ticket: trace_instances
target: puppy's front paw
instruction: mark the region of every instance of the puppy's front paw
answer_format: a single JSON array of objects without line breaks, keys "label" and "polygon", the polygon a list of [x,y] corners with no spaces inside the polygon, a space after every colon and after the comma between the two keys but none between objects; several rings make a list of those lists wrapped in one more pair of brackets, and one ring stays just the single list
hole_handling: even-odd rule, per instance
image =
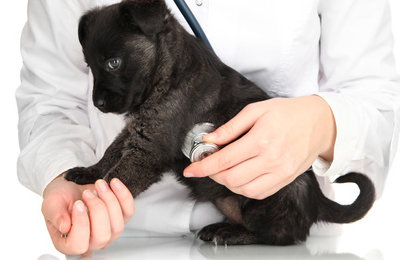
[{"label": "puppy's front paw", "polygon": [[92,174],[91,174],[87,168],[83,167],[76,167],[67,171],[65,175],[65,179],[69,181],[72,181],[78,184],[82,185],[87,184],[91,184],[95,182],[98,178]]}]

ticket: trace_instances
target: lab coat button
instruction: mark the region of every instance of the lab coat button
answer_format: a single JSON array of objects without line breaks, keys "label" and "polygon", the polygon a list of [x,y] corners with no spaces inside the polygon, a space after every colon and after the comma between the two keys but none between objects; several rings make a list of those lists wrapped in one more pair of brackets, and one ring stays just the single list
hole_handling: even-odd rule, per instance
[{"label": "lab coat button", "polygon": [[203,4],[203,0],[195,0],[197,6],[201,6]]}]

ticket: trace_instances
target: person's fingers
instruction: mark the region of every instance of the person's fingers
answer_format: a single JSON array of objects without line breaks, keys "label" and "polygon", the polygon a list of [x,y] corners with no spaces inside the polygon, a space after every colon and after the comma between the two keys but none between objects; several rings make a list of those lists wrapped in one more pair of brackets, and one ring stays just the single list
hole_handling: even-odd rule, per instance
[{"label": "person's fingers", "polygon": [[132,216],[134,212],[134,200],[132,194],[129,190],[119,179],[115,178],[110,181],[110,186],[116,197],[119,202],[122,212],[124,220],[125,225],[126,224]]},{"label": "person's fingers", "polygon": [[49,195],[43,201],[41,210],[46,222],[49,222],[56,229],[61,233],[65,234],[69,232],[71,227],[71,221],[70,214],[68,208],[68,204],[61,196]]},{"label": "person's fingers", "polygon": [[222,145],[230,142],[234,140],[250,129],[254,124],[259,117],[264,113],[264,110],[259,109],[259,103],[253,103],[248,105],[243,109],[239,113],[226,123],[221,126],[213,132],[203,136],[203,141],[208,142],[214,143],[218,145]]},{"label": "person's fingers", "polygon": [[282,184],[280,185],[278,185],[274,187],[267,191],[265,191],[259,194],[254,196],[254,198],[258,200],[262,200],[268,197],[273,195],[286,186]]},{"label": "person's fingers", "polygon": [[237,165],[233,167],[218,173],[214,175],[208,176],[212,179],[218,183],[225,186],[230,189],[231,188],[236,188],[246,184],[252,181],[261,175],[265,174],[267,170],[265,167],[265,158],[256,156]]},{"label": "person's fingers", "polygon": [[96,181],[95,186],[97,192],[99,196],[103,201],[108,209],[108,213],[110,218],[111,236],[110,240],[105,247],[106,247],[121,235],[124,229],[124,220],[120,204],[114,193],[109,189],[108,183],[101,179]]},{"label": "person's fingers", "polygon": [[195,162],[188,166],[184,171],[184,177],[204,177],[212,175],[228,169],[236,165],[257,155],[260,152],[254,147],[258,147],[256,146],[254,138],[250,137],[248,133],[242,137],[234,142],[226,146],[219,151],[209,156],[198,162]]},{"label": "person's fingers", "polygon": [[102,200],[96,196],[93,192],[89,190],[85,190],[82,195],[83,200],[87,206],[89,212],[90,224],[90,243],[88,253],[95,251],[102,248],[110,241],[111,237],[110,217],[106,206]]},{"label": "person's fingers", "polygon": [[291,182],[292,180],[290,176],[282,176],[279,174],[267,173],[258,177],[252,181],[246,184],[236,188],[232,188],[231,191],[249,198],[256,199],[263,199],[270,196],[274,194]]},{"label": "person's fingers", "polygon": [[87,251],[89,247],[90,231],[90,227],[89,218],[84,203],[79,200],[73,204],[72,211],[72,225],[70,231],[66,236],[62,236],[55,227],[51,224],[47,226],[52,239],[53,243],[57,250],[65,254],[77,255],[78,254],[83,254]]}]

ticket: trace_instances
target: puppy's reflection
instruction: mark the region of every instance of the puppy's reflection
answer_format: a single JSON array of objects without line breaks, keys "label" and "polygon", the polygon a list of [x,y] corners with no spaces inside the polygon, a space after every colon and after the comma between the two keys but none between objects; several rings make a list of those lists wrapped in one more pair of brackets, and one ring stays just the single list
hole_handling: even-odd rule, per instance
[{"label": "puppy's reflection", "polygon": [[309,237],[306,243],[289,246],[269,246],[261,245],[239,246],[231,246],[227,247],[223,246],[211,246],[213,245],[203,243],[194,248],[205,258],[202,259],[272,259],[276,260],[283,259],[287,260],[288,259],[331,259],[352,260],[365,259],[351,253],[336,253],[337,237]]}]

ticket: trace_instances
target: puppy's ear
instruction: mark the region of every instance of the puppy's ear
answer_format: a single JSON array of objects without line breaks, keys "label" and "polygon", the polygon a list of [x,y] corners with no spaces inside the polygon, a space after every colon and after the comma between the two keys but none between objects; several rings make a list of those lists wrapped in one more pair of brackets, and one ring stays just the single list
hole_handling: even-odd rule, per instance
[{"label": "puppy's ear", "polygon": [[78,30],[78,35],[80,44],[81,44],[83,48],[86,42],[86,39],[88,27],[94,15],[94,11],[89,11],[80,18]]},{"label": "puppy's ear", "polygon": [[149,36],[153,36],[160,32],[163,28],[166,17],[167,12],[167,8],[164,0],[127,0],[122,2],[119,9],[121,18],[127,26],[137,26],[145,35]]}]

